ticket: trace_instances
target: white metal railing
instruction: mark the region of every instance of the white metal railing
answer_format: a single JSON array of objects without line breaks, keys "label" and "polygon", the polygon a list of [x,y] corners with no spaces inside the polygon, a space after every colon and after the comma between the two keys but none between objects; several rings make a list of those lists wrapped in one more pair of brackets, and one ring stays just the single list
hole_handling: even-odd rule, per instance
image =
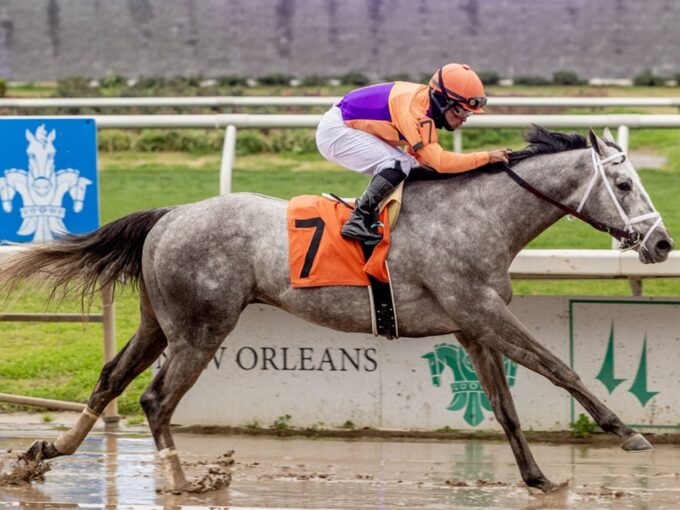
[{"label": "white metal railing", "polygon": [[[230,125],[239,128],[315,128],[321,118],[319,114],[188,114],[146,115],[100,115],[78,116],[40,116],[48,119],[95,118],[98,128],[117,128],[225,128]],[[598,128],[625,125],[631,128],[680,128],[680,114],[640,114],[564,115],[474,115],[465,125],[464,129],[473,128],[529,128],[533,123],[552,128],[582,128],[589,127]],[[25,118],[14,116],[2,116],[3,119]]]},{"label": "white metal railing", "polygon": [[[203,107],[218,108],[222,107],[291,106],[330,106],[340,100],[342,96],[297,96],[291,97],[269,96],[207,96],[205,97],[145,97],[115,98],[107,97],[85,98],[0,98],[0,108],[62,108],[85,107],[100,108],[123,107]],[[489,97],[489,107],[499,106],[508,107],[535,107],[542,106],[565,107],[680,107],[680,97]]]},{"label": "white metal railing", "polygon": [[[220,193],[228,193],[231,188],[231,175],[234,159],[237,128],[316,128],[322,115],[266,114],[234,114],[188,115],[173,114],[175,115],[103,115],[87,116],[83,118],[94,118],[99,129],[160,128],[214,128],[226,130],[220,176]],[[472,117],[464,128],[454,131],[454,150],[461,152],[463,148],[462,139],[464,130],[472,128],[528,128],[535,124],[551,128],[594,128],[613,127],[618,129],[618,140],[624,151],[628,149],[628,134],[630,128],[680,128],[680,115],[645,114],[612,114],[610,115],[481,115]],[[79,118],[76,116],[47,116],[48,119]],[[4,119],[20,118],[7,115]]]}]

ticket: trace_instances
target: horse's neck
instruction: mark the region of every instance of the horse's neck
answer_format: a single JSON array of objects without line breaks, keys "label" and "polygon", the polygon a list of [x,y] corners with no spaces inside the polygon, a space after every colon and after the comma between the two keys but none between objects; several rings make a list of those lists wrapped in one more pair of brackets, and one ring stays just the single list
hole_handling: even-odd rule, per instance
[{"label": "horse's neck", "polygon": [[[441,190],[443,203],[449,202],[449,207],[459,207],[451,202],[462,200],[465,205],[457,211],[455,221],[478,222],[476,239],[485,239],[489,243],[502,244],[509,252],[509,261],[532,240],[566,214],[563,211],[525,189],[516,183],[503,171],[485,175],[483,171],[460,183],[453,179],[445,183],[447,190]],[[538,156],[519,162],[513,168],[524,180],[548,196],[562,203],[573,205],[574,198],[578,193],[576,189],[582,187],[583,173],[577,167],[583,157],[579,150],[563,153]]]},{"label": "horse's neck", "polygon": [[[506,182],[502,185],[506,189],[507,197],[499,206],[497,212],[499,218],[505,218],[504,222],[508,247],[513,257],[534,239],[566,214],[557,207],[540,198],[511,180],[510,176],[502,175]],[[550,156],[539,156],[516,165],[514,169],[525,181],[549,197],[561,203],[569,203],[572,193],[573,185],[569,184],[566,177],[572,168],[566,158],[551,159]]]}]

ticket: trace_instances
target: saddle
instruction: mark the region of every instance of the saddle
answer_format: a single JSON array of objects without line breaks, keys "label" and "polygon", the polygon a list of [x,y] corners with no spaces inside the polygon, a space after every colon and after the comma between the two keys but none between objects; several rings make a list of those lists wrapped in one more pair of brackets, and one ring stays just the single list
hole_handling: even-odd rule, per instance
[{"label": "saddle", "polygon": [[380,220],[383,225],[383,240],[375,246],[365,246],[357,241],[344,238],[340,235],[341,227],[351,214],[354,200],[325,195],[320,196],[306,195],[295,197],[290,201],[288,211],[289,263],[291,286],[295,288],[305,288],[325,286],[363,286],[368,288],[374,336],[383,335],[389,339],[398,338],[397,323],[390,277],[386,259],[390,245],[390,232],[396,223],[401,205],[402,184],[380,204]]}]

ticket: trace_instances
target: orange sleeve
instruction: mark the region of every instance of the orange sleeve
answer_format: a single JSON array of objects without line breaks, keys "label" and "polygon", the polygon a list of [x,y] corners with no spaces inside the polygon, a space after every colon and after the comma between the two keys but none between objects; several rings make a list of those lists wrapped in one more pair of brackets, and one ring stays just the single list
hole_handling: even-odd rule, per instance
[{"label": "orange sleeve", "polygon": [[421,147],[415,152],[415,156],[418,161],[431,167],[441,173],[459,173],[469,171],[485,165],[489,163],[489,153],[485,151],[465,154],[446,151],[437,143],[431,143]]}]

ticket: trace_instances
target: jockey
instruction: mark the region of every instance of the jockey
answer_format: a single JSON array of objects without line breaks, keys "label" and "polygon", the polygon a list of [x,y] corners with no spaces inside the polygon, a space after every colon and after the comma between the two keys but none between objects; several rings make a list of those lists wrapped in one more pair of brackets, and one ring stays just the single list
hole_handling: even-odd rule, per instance
[{"label": "jockey", "polygon": [[316,133],[317,148],[325,158],[357,172],[372,176],[368,187],[357,201],[354,211],[341,230],[343,236],[371,244],[379,242],[383,236],[374,230],[379,203],[402,181],[407,177],[412,168],[423,165],[442,173],[457,173],[469,171],[490,163],[508,162],[508,151],[504,149],[464,154],[446,151],[438,144],[437,129],[444,128],[451,131],[461,126],[474,113],[482,113],[487,100],[481,80],[468,65],[451,63],[436,71],[428,85],[405,82],[384,83],[361,88],[350,92],[323,116]]}]

